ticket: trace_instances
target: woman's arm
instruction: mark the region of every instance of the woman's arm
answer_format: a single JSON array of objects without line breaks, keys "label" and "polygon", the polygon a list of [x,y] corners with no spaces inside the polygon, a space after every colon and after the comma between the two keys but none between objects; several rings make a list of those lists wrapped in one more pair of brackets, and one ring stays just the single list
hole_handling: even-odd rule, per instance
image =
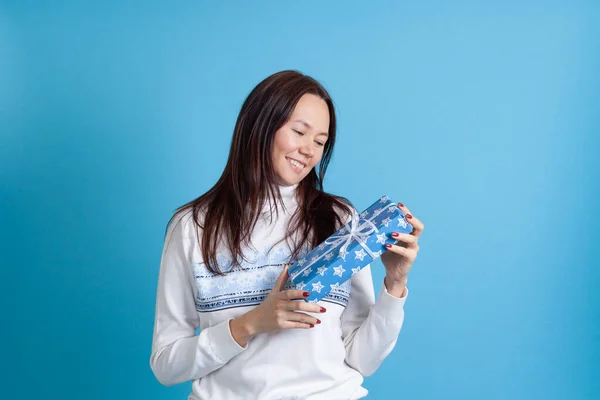
[{"label": "woman's arm", "polygon": [[245,350],[232,337],[228,320],[211,327],[203,329],[197,337],[194,333],[200,322],[195,306],[194,278],[190,267],[191,253],[196,240],[194,225],[190,213],[174,218],[168,229],[161,260],[156,303],[154,330],[150,365],[157,379],[164,385],[170,385],[201,378],[220,367]]},{"label": "woman's arm", "polygon": [[405,297],[399,298],[394,296],[387,291],[384,283],[376,302],[374,296],[374,290],[370,266],[368,265],[351,278],[351,289],[349,302],[341,317],[342,336],[346,350],[346,362],[364,376],[372,375],[393,349],[395,345],[404,320],[404,303],[408,292],[408,288],[402,288]]}]

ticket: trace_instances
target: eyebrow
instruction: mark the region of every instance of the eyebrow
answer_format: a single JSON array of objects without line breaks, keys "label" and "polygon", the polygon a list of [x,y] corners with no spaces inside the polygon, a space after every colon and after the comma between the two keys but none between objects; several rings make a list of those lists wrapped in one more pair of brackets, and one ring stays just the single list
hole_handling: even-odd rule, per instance
[{"label": "eyebrow", "polygon": [[[291,122],[298,122],[306,126],[307,128],[312,129],[311,125],[306,122],[307,121],[301,120],[295,120]],[[324,135],[328,137],[329,136],[327,132],[322,132],[317,135]]]}]

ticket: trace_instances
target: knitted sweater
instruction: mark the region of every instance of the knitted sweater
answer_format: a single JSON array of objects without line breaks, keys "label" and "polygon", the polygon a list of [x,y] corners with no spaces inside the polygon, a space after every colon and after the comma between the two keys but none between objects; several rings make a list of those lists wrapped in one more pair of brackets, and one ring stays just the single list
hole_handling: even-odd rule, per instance
[{"label": "knitted sweater", "polygon": [[[230,271],[224,276],[213,274],[205,267],[198,243],[200,231],[195,229],[190,210],[176,215],[168,228],[160,264],[150,365],[157,379],[166,386],[192,380],[190,400],[283,399],[329,400],[340,399],[356,399],[366,396],[367,390],[362,386],[363,376],[372,375],[395,345],[403,323],[405,298],[397,298],[388,293],[384,284],[376,301],[370,265],[364,268],[317,303],[328,310],[324,313],[312,314],[323,322],[310,329],[288,329],[256,335],[244,348],[232,338],[229,321],[257,307],[272,289],[285,263],[292,263],[290,245],[282,241],[290,218],[297,206],[294,186],[280,186],[285,212],[280,211],[277,218],[260,218],[252,235],[251,245],[244,249],[245,260],[240,267],[231,268],[231,257],[227,251],[218,252],[218,263],[222,271]],[[287,289],[293,289],[288,280]]]}]

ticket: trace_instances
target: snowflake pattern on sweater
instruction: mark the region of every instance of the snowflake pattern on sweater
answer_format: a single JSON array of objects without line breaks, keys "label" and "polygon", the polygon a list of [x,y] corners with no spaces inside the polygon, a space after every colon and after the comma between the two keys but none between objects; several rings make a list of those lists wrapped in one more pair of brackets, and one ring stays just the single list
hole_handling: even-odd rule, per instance
[{"label": "snowflake pattern on sweater", "polygon": [[[224,277],[210,272],[204,263],[193,263],[193,273],[197,290],[196,303],[197,312],[211,312],[236,307],[257,305],[262,303],[273,287],[281,273],[285,263],[294,263],[290,259],[291,254],[288,248],[284,246],[280,246],[273,249],[267,254],[256,249],[248,250],[245,254],[246,260],[241,261],[241,267],[231,268],[232,260],[220,254],[216,257],[222,271],[228,271]],[[349,280],[331,291],[323,300],[346,307],[349,299],[351,284]],[[293,289],[289,280],[284,289]],[[306,250],[298,256],[302,257],[309,252]]]}]

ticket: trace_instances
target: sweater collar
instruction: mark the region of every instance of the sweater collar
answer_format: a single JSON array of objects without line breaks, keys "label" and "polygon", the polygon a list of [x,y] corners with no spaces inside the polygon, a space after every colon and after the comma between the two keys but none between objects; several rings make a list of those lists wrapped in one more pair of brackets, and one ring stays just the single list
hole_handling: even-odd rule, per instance
[{"label": "sweater collar", "polygon": [[[288,186],[278,185],[279,192],[281,196],[281,202],[278,207],[281,211],[281,207],[288,212],[293,212],[297,204],[297,200],[296,196],[298,184]],[[271,214],[275,209],[275,208],[272,202],[272,198],[270,196],[266,198],[265,203],[262,208],[262,214],[267,215]]]},{"label": "sweater collar", "polygon": [[278,185],[279,190],[281,195],[284,200],[289,200],[295,197],[297,186],[298,188],[298,183],[296,183],[296,184],[289,186]]}]

